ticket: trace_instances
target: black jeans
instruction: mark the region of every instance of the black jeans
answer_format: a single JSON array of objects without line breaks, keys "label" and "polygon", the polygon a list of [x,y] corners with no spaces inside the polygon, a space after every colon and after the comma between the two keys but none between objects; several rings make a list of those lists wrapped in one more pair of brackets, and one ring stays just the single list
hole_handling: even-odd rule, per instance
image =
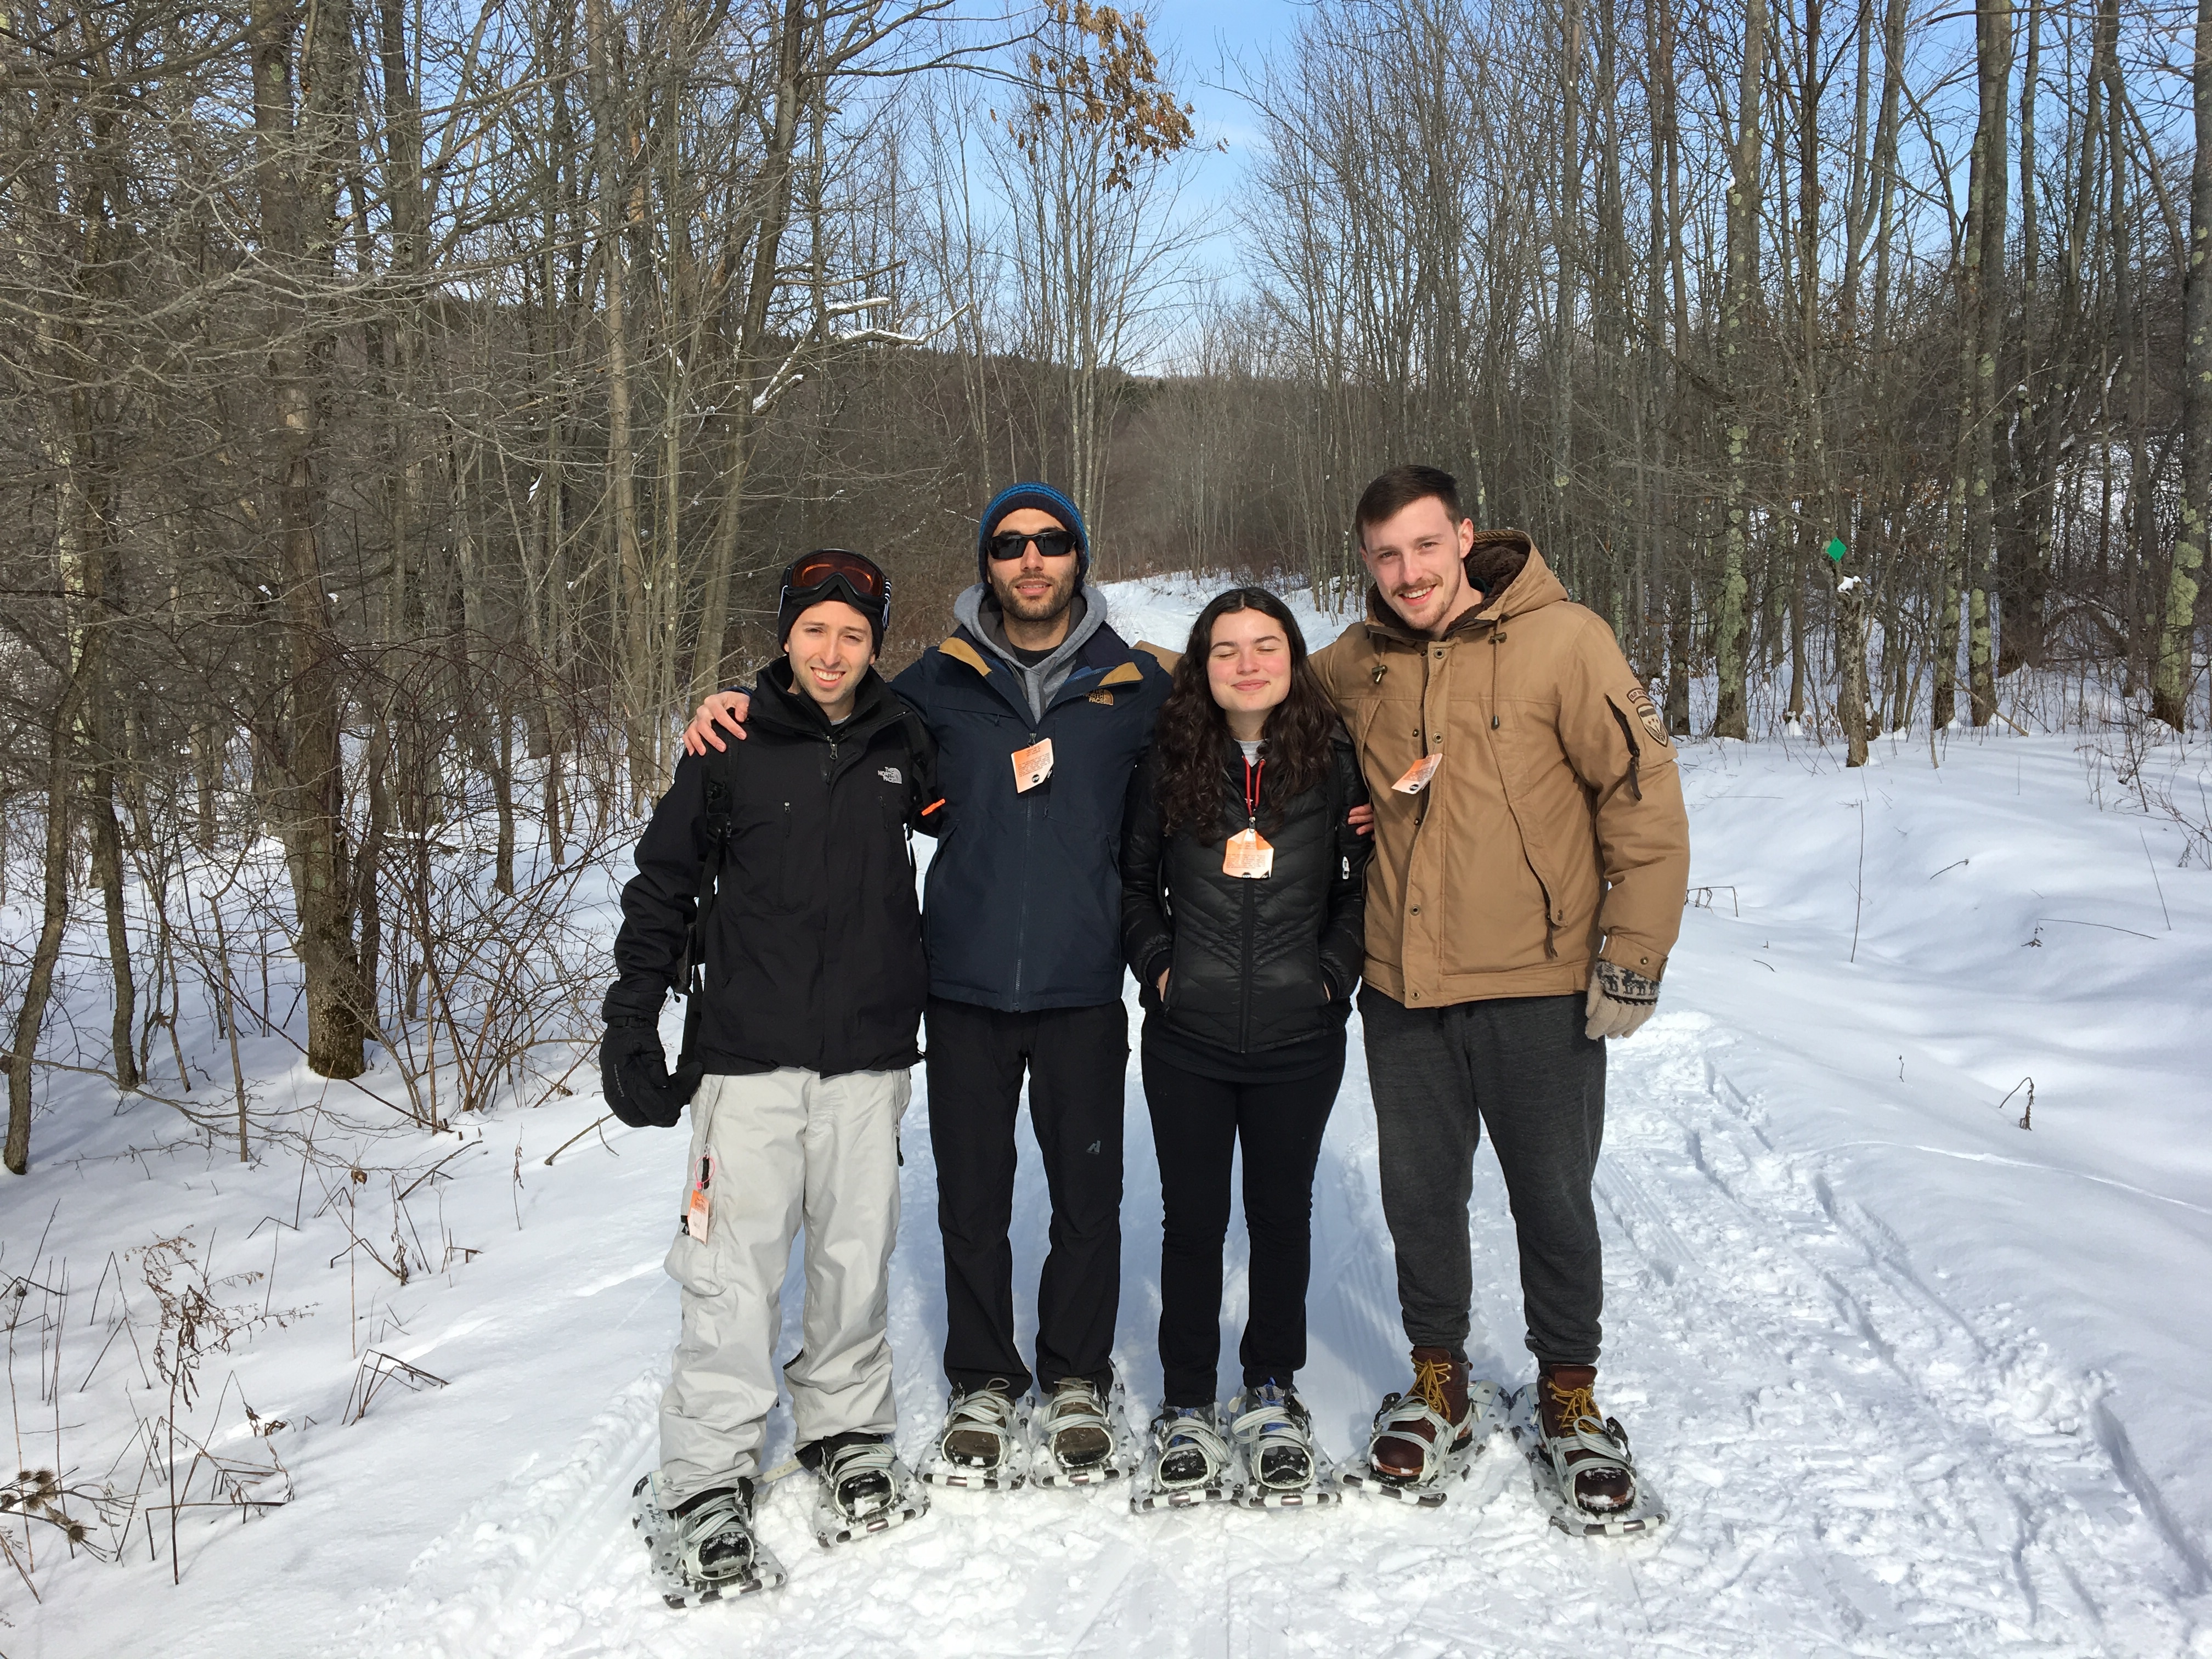
[{"label": "black jeans", "polygon": [[1024,1068],[1028,1072],[1031,1124],[1043,1162],[1052,1208],[1048,1251],[1039,1285],[1036,1380],[1047,1391],[1071,1375],[1107,1387],[1118,1307],[1127,1024],[1122,1003],[1012,1014],[933,996],[927,1007],[928,1113],[937,1169],[947,1312],[944,1364],[950,1382],[964,1391],[1000,1381],[1020,1395],[1032,1381],[1015,1340],[1010,1229],[1017,1168],[1016,1127]]},{"label": "black jeans", "polygon": [[1194,1074],[1147,1050],[1141,1068],[1160,1164],[1164,1206],[1159,1346],[1167,1405],[1212,1405],[1217,1398],[1224,1244],[1230,1217],[1232,1155],[1242,1142],[1243,1205],[1249,1242],[1249,1313],[1239,1352],[1246,1387],[1272,1381],[1287,1389],[1305,1359],[1312,1187],[1322,1134],[1342,1079],[1341,1045],[1333,1067],[1289,1083],[1241,1084]]},{"label": "black jeans", "polygon": [[1377,1124],[1382,1198],[1393,1242],[1404,1327],[1410,1343],[1462,1352],[1470,1327],[1472,1262],[1468,1217],[1474,1159],[1485,1124],[1498,1158],[1516,1225],[1528,1347],[1542,1364],[1594,1364],[1599,1357],[1602,1301],[1601,1250],[1590,1189],[1603,1133],[1605,1044],[1584,1036],[1583,997],[1574,995],[1486,1000],[1413,1011],[1369,987],[1358,998]]}]

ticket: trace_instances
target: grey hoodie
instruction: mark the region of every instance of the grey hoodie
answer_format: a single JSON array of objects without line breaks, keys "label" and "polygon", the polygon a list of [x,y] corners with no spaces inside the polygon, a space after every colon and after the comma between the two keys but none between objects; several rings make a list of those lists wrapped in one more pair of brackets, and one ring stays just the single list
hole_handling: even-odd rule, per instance
[{"label": "grey hoodie", "polygon": [[1000,603],[985,583],[978,582],[967,589],[955,600],[955,619],[1019,678],[1034,719],[1042,720],[1043,713],[1072,671],[1076,657],[1086,641],[1108,623],[1108,605],[1102,593],[1088,586],[1078,591],[1072,605],[1073,618],[1067,635],[1050,655],[1033,667],[1022,663],[1006,641]]}]

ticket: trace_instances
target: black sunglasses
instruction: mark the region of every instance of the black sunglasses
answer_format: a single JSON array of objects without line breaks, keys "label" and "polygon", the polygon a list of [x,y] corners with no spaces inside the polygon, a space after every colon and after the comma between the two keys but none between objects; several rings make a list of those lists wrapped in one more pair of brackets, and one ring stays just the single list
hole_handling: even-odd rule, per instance
[{"label": "black sunglasses", "polygon": [[1062,557],[1080,546],[1075,533],[1063,528],[1031,532],[1002,532],[989,538],[986,545],[992,560],[1008,562],[1021,558],[1026,547],[1034,542],[1041,556],[1048,558]]}]

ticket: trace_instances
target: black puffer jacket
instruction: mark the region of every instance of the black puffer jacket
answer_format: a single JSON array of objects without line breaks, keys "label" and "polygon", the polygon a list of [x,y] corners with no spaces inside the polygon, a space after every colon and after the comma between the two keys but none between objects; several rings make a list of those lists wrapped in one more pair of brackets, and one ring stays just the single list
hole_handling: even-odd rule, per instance
[{"label": "black puffer jacket", "polygon": [[871,670],[848,722],[834,730],[813,700],[791,688],[789,664],[778,659],[754,686],[745,741],[681,762],[636,850],[638,874],[625,885],[615,954],[619,976],[605,1000],[609,1021],[652,1022],[676,980],[706,862],[713,849],[707,800],[710,779],[726,789],[730,826],[715,906],[706,929],[699,1054],[708,1073],[744,1074],[794,1066],[827,1075],[911,1066],[928,982],[908,832],[934,799],[934,747],[921,721]]},{"label": "black puffer jacket", "polygon": [[[1369,799],[1351,743],[1340,730],[1333,742],[1330,773],[1322,783],[1283,803],[1262,793],[1257,828],[1275,849],[1271,875],[1262,879],[1231,878],[1223,869],[1226,836],[1245,824],[1243,755],[1234,742],[1224,742],[1222,770],[1224,817],[1208,839],[1200,840],[1185,826],[1164,842],[1158,798],[1158,750],[1149,752],[1132,782],[1122,835],[1122,924],[1125,957],[1139,981],[1143,1000],[1178,1032],[1237,1054],[1274,1048],[1316,1037],[1340,1018],[1364,961],[1364,875],[1369,842],[1345,824],[1351,808]],[[1162,969],[1172,969],[1164,1005],[1155,988]]]}]

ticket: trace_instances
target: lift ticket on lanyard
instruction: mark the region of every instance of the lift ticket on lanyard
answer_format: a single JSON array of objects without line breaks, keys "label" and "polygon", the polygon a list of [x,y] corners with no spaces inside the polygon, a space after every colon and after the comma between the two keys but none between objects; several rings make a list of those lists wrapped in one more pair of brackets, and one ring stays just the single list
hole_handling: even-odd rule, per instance
[{"label": "lift ticket on lanyard", "polygon": [[1026,793],[1040,785],[1051,775],[1054,767],[1053,741],[1048,737],[1031,746],[1013,751],[1012,760],[1018,793]]},{"label": "lift ticket on lanyard", "polygon": [[1394,791],[1412,795],[1418,794],[1430,783],[1441,764],[1443,756],[1440,751],[1427,755],[1410,767],[1404,775],[1391,786]]},{"label": "lift ticket on lanyard", "polygon": [[1225,846],[1224,873],[1232,878],[1258,879],[1271,876],[1274,848],[1254,829],[1246,829],[1230,836]]},{"label": "lift ticket on lanyard", "polygon": [[682,1230],[686,1236],[703,1243],[708,1237],[711,1217],[712,1188],[715,1161],[714,1153],[709,1150],[702,1152],[696,1168],[681,1222]]}]

